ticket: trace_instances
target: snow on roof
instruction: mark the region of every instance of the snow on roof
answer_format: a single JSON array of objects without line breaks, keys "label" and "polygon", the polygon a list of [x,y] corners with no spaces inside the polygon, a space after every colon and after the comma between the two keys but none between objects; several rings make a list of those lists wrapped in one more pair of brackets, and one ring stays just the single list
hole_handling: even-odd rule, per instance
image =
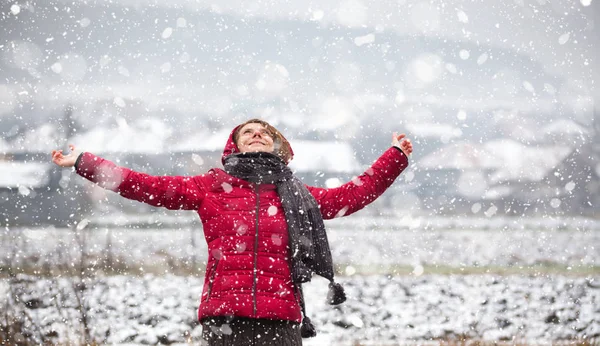
[{"label": "snow on roof", "polygon": [[307,171],[339,172],[350,173],[360,170],[360,165],[354,154],[351,145],[344,142],[296,140],[291,143],[294,153],[294,157],[289,165],[292,169],[300,172]]},{"label": "snow on roof", "polygon": [[512,192],[513,194],[513,188],[509,186],[501,185],[499,186],[488,186],[485,191],[482,197],[486,200],[495,200],[506,197],[509,197]]},{"label": "snow on roof", "polygon": [[538,147],[528,146],[511,139],[501,139],[490,141],[480,145],[468,142],[461,142],[448,145],[426,156],[419,161],[419,166],[426,169],[457,169],[461,170],[480,169],[491,169],[495,171],[488,177],[490,183],[498,183],[506,181],[540,181],[570,153],[573,149],[562,146],[552,146]]},{"label": "snow on roof", "polygon": [[49,152],[54,149],[59,147],[59,144],[61,133],[55,124],[46,123],[25,133],[23,136],[18,138],[12,142],[8,151],[13,153],[34,152]]},{"label": "snow on roof", "polygon": [[462,170],[469,169],[492,169],[500,167],[500,163],[496,161],[492,153],[488,152],[479,145],[471,142],[464,141],[455,143],[445,146],[426,156],[419,161],[418,165],[423,168],[428,169],[458,169]]},{"label": "snow on roof", "polygon": [[217,151],[222,152],[228,139],[232,129],[223,128],[216,131],[206,131],[195,134],[186,138],[183,138],[172,145],[169,149],[173,151],[191,152],[196,151]]},{"label": "snow on roof", "polygon": [[458,128],[449,124],[429,123],[417,123],[415,124],[405,124],[406,128],[413,134],[417,136],[424,137],[434,137],[439,138],[443,137],[452,138],[460,136],[463,132]]},{"label": "snow on roof", "polygon": [[31,187],[42,187],[48,184],[49,181],[48,168],[52,165],[48,163],[30,162],[0,161],[0,187],[8,188]]},{"label": "snow on roof", "polygon": [[540,131],[546,135],[559,134],[587,134],[590,132],[585,128],[573,121],[568,119],[560,119],[547,125]]},{"label": "snow on roof", "polygon": [[501,139],[487,142],[482,146],[488,151],[492,153],[501,164],[498,170],[491,174],[490,179],[491,183],[497,183],[507,181],[540,181],[554,168],[558,165],[571,153],[573,149],[568,147],[560,146],[530,147],[510,139]]},{"label": "snow on roof", "polygon": [[115,128],[97,127],[87,132],[79,134],[70,139],[70,143],[74,144],[78,149],[97,153],[110,152],[145,153],[159,153],[167,151],[165,143],[167,139],[172,133],[172,129],[162,121],[156,118],[145,118],[137,121],[130,126],[124,119],[117,119],[118,126]]}]

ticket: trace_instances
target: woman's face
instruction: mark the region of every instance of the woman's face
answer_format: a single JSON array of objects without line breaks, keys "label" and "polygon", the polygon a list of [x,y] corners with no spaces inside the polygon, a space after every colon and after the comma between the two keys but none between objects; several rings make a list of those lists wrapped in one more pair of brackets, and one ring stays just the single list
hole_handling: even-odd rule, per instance
[{"label": "woman's face", "polygon": [[241,153],[248,152],[267,152],[272,153],[274,150],[274,143],[273,136],[261,123],[250,123],[243,126],[239,132],[237,141],[237,145]]}]

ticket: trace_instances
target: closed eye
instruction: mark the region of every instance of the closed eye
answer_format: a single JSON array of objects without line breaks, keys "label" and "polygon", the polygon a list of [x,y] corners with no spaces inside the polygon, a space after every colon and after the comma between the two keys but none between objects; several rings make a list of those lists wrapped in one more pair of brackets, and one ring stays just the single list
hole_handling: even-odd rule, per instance
[{"label": "closed eye", "polygon": [[[268,130],[264,129],[260,130],[261,135],[266,136],[273,137],[273,136]],[[254,130],[250,129],[247,129],[242,132],[244,134],[250,134],[254,133]]]}]

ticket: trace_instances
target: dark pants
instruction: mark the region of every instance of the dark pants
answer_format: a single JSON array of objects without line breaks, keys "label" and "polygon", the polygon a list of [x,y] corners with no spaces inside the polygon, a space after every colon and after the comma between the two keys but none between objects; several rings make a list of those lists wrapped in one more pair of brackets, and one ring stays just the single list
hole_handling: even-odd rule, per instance
[{"label": "dark pants", "polygon": [[288,321],[261,319],[239,318],[214,317],[202,320],[203,330],[203,339],[208,342],[208,346],[302,346],[302,339],[300,333],[300,326],[297,322]]}]

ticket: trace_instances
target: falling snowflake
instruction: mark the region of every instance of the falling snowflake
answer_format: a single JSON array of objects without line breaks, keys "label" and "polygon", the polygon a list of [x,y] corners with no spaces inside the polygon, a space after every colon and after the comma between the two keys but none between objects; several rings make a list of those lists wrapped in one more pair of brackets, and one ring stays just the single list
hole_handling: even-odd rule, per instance
[{"label": "falling snowflake", "polygon": [[19,5],[15,4],[13,4],[10,8],[11,13],[14,15],[16,15],[20,13],[21,9]]},{"label": "falling snowflake", "polygon": [[477,64],[480,65],[484,64],[488,59],[488,54],[486,53],[484,53],[480,55],[477,60]]},{"label": "falling snowflake", "polygon": [[324,16],[324,12],[321,10],[316,10],[312,12],[311,16],[311,20],[315,21],[319,21],[323,19]]},{"label": "falling snowflake", "polygon": [[523,84],[524,88],[528,91],[533,94],[535,94],[535,90],[533,86],[530,82],[526,81],[524,81]]},{"label": "falling snowflake", "polygon": [[339,217],[345,216],[349,209],[349,206],[345,206],[337,212],[335,216],[336,218]]},{"label": "falling snowflake", "polygon": [[79,231],[83,230],[90,222],[90,220],[84,218],[77,224],[76,229]]},{"label": "falling snowflake", "polygon": [[373,43],[375,40],[375,35],[373,34],[367,34],[369,35],[360,36],[355,38],[354,41],[355,45],[360,46],[367,44]]},{"label": "falling snowflake", "polygon": [[31,191],[28,187],[21,185],[18,187],[18,191],[20,195],[27,196],[31,193]]},{"label": "falling snowflake", "polygon": [[355,274],[356,272],[356,268],[350,265],[347,265],[344,271],[347,276],[351,276]]},{"label": "falling snowflake", "polygon": [[239,226],[238,226],[236,230],[237,235],[244,235],[248,230],[248,226],[244,224]]},{"label": "falling snowflake", "polygon": [[569,192],[572,192],[574,189],[576,185],[573,181],[568,182],[565,186],[565,190]]},{"label": "falling snowflake", "polygon": [[458,71],[455,65],[450,63],[446,63],[445,66],[446,70],[452,74],[456,74]]},{"label": "falling snowflake", "polygon": [[416,276],[421,276],[424,272],[424,267],[422,265],[418,264],[416,265],[415,265],[413,269],[412,274]]},{"label": "falling snowflake", "polygon": [[177,27],[178,27],[182,28],[187,26],[187,20],[184,18],[181,17],[177,19],[176,23]]},{"label": "falling snowflake", "polygon": [[496,206],[492,205],[484,212],[485,216],[489,218],[493,216],[497,213],[498,209]]},{"label": "falling snowflake", "polygon": [[570,37],[570,33],[566,33],[562,35],[561,35],[558,40],[559,44],[562,45],[566,44],[569,41]]},{"label": "falling snowflake", "polygon": [[170,27],[166,27],[168,28],[165,28],[161,35],[161,36],[163,39],[167,39],[172,35],[173,31],[174,30]]},{"label": "falling snowflake", "polygon": [[221,185],[222,189],[223,187],[224,192],[229,193],[233,191],[233,188],[231,184],[224,182]]},{"label": "falling snowflake", "polygon": [[274,245],[279,246],[283,245],[282,244],[282,240],[281,236],[277,234],[273,234],[271,237],[271,239]]},{"label": "falling snowflake", "polygon": [[218,260],[222,259],[223,255],[223,254],[222,250],[218,249],[214,249],[211,251],[211,255],[217,260]]},{"label": "falling snowflake", "polygon": [[192,153],[192,161],[197,165],[201,166],[205,163],[204,162],[203,158],[199,155],[194,153],[193,155]]},{"label": "falling snowflake", "polygon": [[170,62],[166,62],[160,66],[161,73],[166,73],[170,71],[171,69],[171,64]]},{"label": "falling snowflake", "polygon": [[464,11],[460,10],[457,10],[457,12],[458,20],[462,23],[468,23],[469,20],[467,15]]},{"label": "falling snowflake", "polygon": [[115,97],[113,100],[114,104],[121,108],[124,108],[126,105],[125,101],[120,97]]},{"label": "falling snowflake", "polygon": [[237,243],[236,246],[236,250],[235,250],[236,252],[241,253],[245,251],[246,249],[246,243]]},{"label": "falling snowflake", "polygon": [[62,71],[62,66],[58,61],[51,66],[51,70],[55,73],[60,74]]}]

